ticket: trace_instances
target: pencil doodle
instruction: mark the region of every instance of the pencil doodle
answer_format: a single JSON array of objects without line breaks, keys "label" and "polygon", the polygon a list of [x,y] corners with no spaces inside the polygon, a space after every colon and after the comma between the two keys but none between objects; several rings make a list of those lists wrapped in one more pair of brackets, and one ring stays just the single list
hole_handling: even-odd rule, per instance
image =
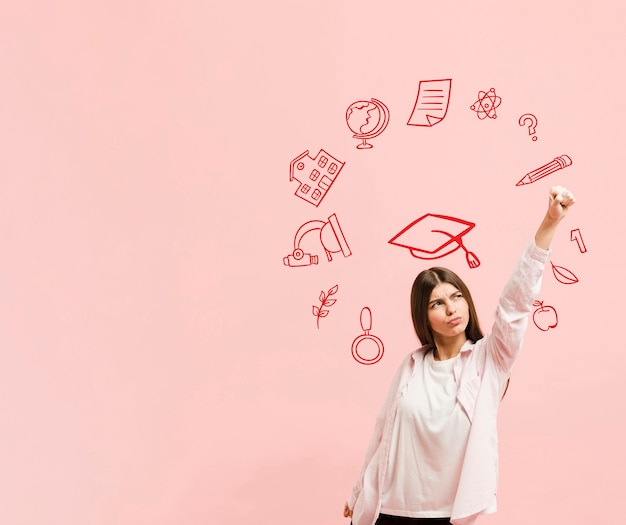
[{"label": "pencil doodle", "polygon": [[559,170],[572,165],[572,159],[567,155],[562,155],[557,157],[552,161],[543,165],[536,169],[528,173],[520,180],[516,184],[516,186],[521,186],[533,183]]}]

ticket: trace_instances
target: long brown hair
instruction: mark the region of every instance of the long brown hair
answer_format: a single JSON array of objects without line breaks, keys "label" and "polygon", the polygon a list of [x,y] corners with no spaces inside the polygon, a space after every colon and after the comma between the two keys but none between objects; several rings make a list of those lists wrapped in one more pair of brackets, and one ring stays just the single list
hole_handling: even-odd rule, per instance
[{"label": "long brown hair", "polygon": [[411,315],[415,331],[422,345],[435,345],[434,338],[428,320],[428,305],[432,291],[438,284],[449,283],[458,289],[466,300],[469,308],[469,321],[465,331],[466,337],[474,343],[483,337],[472,297],[468,288],[459,276],[449,269],[441,267],[434,267],[419,273],[413,284],[411,292]]}]

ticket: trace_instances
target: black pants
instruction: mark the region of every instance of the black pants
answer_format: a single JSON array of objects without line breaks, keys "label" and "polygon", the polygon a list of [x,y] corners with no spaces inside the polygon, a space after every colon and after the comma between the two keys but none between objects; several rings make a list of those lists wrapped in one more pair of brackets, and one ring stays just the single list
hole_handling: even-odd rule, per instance
[{"label": "black pants", "polygon": [[375,525],[451,525],[449,518],[416,518],[396,516],[382,514],[380,513]]}]

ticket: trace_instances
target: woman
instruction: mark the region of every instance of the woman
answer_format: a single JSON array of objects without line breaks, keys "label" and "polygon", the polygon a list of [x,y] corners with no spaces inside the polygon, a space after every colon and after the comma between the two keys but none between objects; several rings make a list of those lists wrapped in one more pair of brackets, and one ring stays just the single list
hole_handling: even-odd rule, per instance
[{"label": "woman", "polygon": [[359,478],[344,508],[344,516],[352,518],[353,525],[413,525],[440,524],[471,525],[479,515],[495,512],[498,468],[496,417],[499,403],[506,389],[512,366],[520,350],[533,303],[540,290],[542,274],[549,255],[549,246],[559,224],[575,201],[573,195],[562,186],[550,188],[548,210],[535,235],[533,242],[528,245],[500,297],[491,334],[483,337],[469,290],[456,274],[443,268],[431,268],[420,273],[413,284],[411,303],[413,323],[422,347],[405,358],[394,378],[386,401],[379,415]]}]

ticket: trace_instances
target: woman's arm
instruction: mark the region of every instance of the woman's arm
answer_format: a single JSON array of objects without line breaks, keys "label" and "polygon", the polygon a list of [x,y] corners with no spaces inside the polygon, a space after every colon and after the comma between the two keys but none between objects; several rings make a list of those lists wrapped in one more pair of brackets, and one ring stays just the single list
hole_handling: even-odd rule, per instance
[{"label": "woman's arm", "polygon": [[557,228],[560,222],[565,216],[568,210],[575,202],[574,196],[565,188],[561,186],[554,186],[550,189],[549,196],[549,205],[546,214],[535,235],[535,244],[544,250],[548,250]]},{"label": "woman's arm", "polygon": [[536,232],[534,243],[529,244],[504,288],[499,300],[491,332],[485,339],[488,351],[501,371],[508,375],[522,345],[529,318],[533,308],[533,302],[539,294],[544,267],[549,257],[549,247],[559,224],[575,201],[574,196],[566,189],[560,186],[553,186],[549,192],[549,200],[547,212]]}]

